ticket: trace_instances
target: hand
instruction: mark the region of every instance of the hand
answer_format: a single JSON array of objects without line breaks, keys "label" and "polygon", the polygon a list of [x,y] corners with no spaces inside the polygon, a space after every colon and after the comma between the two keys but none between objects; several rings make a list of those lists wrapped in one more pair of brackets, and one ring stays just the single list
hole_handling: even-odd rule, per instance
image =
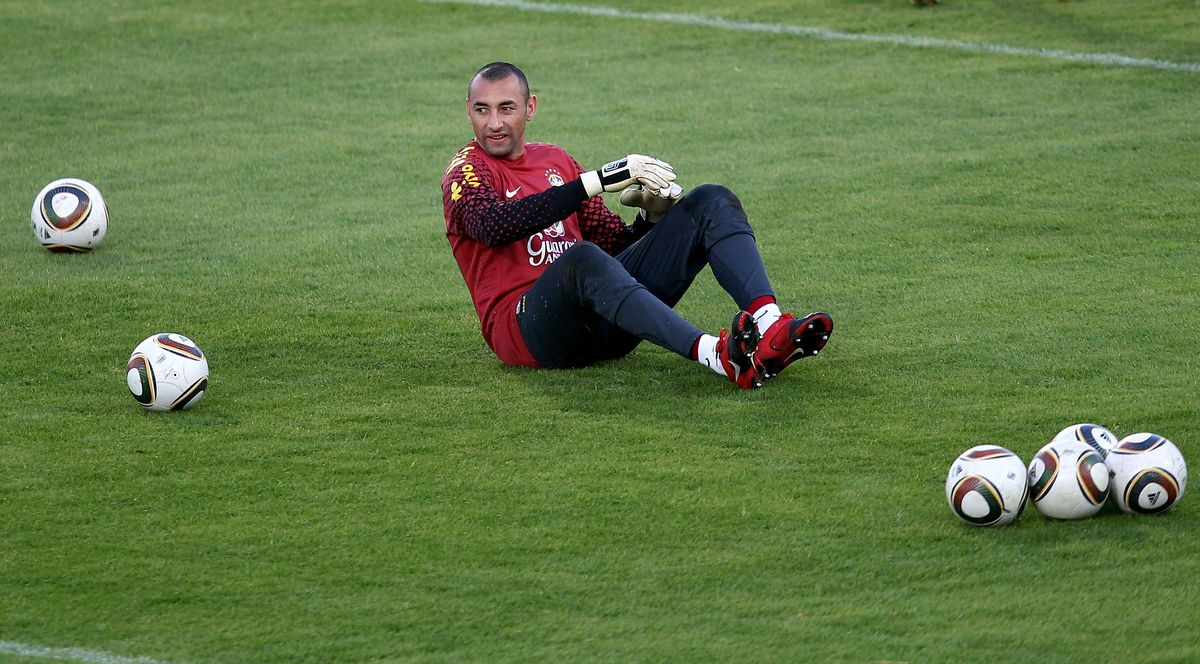
[{"label": "hand", "polygon": [[608,163],[598,170],[584,173],[580,176],[589,198],[603,192],[619,192],[632,185],[639,183],[654,193],[669,189],[676,176],[672,167],[668,163],[643,155],[631,154],[624,158]]},{"label": "hand", "polygon": [[652,193],[641,185],[631,187],[623,191],[620,196],[620,201],[623,206],[642,208],[645,212],[645,217],[648,222],[655,223],[682,197],[683,191],[682,187],[676,183],[671,183],[668,188],[657,193]]}]

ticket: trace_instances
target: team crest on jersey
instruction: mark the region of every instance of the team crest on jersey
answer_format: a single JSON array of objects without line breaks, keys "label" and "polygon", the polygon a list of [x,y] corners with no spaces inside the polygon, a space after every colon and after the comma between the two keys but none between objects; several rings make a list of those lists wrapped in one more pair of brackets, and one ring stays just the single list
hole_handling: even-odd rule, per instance
[{"label": "team crest on jersey", "polygon": [[556,168],[551,168],[546,170],[545,174],[551,186],[560,186],[564,184],[564,180],[561,174]]}]

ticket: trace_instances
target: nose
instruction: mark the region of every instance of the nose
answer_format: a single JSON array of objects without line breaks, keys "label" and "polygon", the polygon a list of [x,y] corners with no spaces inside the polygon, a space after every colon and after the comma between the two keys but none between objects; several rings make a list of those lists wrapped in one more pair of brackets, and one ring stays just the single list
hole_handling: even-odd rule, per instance
[{"label": "nose", "polygon": [[488,123],[488,129],[498,130],[503,128],[503,125],[500,113],[496,111],[489,112]]}]

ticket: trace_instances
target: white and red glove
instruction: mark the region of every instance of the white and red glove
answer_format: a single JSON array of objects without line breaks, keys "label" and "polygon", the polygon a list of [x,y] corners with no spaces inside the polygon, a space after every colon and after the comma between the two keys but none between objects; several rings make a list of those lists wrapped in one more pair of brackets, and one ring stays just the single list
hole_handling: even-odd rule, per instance
[{"label": "white and red glove", "polygon": [[630,154],[624,158],[606,164],[600,169],[583,173],[580,178],[589,197],[595,196],[603,192],[619,192],[634,184],[640,184],[654,193],[669,189],[676,176],[670,164],[644,155]]},{"label": "white and red glove", "polygon": [[622,192],[619,200],[623,206],[640,208],[644,211],[646,220],[651,223],[656,223],[683,195],[683,188],[673,181],[665,190],[661,190],[657,193],[651,193],[648,189],[641,185],[630,187]]}]

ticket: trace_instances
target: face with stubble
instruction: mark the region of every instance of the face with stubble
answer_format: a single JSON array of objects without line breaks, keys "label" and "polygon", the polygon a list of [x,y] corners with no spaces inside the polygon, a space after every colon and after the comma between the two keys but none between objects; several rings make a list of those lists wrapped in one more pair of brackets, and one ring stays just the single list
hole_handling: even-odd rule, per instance
[{"label": "face with stubble", "polygon": [[466,110],[474,131],[476,140],[488,154],[501,159],[518,159],[524,153],[526,124],[534,117],[537,103],[536,96],[529,96],[517,76],[511,75],[493,82],[479,75],[472,80],[466,102]]}]

